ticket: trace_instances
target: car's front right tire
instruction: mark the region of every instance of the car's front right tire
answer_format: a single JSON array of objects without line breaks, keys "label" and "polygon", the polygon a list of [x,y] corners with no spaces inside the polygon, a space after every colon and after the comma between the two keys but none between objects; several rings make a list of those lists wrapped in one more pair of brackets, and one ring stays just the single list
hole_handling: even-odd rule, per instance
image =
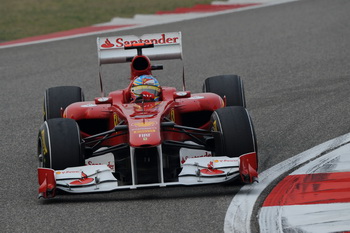
[{"label": "car's front right tire", "polygon": [[240,106],[232,106],[218,109],[212,113],[211,119],[212,125],[212,129],[215,139],[215,155],[219,156],[238,157],[244,154],[255,152],[257,153],[257,148],[256,137],[254,129],[251,118],[247,110]]},{"label": "car's front right tire", "polygon": [[59,87],[54,87],[50,88],[45,91],[44,106],[43,105],[44,116],[44,120],[46,120],[56,118],[61,118],[62,110],[63,110],[69,105],[73,103],[78,102],[84,101],[84,96],[83,92],[81,88],[76,86],[57,86]]},{"label": "car's front right tire", "polygon": [[240,76],[236,75],[220,75],[218,76],[210,77],[206,79],[203,85],[203,92],[211,92],[217,94],[222,98],[226,97],[226,106],[239,106],[246,107],[246,103],[245,99],[243,82]]}]

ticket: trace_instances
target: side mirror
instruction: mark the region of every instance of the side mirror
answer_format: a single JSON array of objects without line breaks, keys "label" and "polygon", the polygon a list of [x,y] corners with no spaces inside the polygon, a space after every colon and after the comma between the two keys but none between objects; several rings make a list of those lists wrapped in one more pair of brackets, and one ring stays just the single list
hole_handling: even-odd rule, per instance
[{"label": "side mirror", "polygon": [[112,104],[113,102],[113,101],[112,97],[97,97],[99,98],[95,98],[95,104]]},{"label": "side mirror", "polygon": [[189,91],[177,91],[179,92],[175,92],[173,93],[174,99],[181,98],[187,98],[191,96],[191,92]]}]

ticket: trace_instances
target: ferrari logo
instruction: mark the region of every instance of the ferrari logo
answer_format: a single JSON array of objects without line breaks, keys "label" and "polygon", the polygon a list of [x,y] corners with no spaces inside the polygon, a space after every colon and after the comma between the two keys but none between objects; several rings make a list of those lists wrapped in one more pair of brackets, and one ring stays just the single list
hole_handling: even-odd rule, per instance
[{"label": "ferrari logo", "polygon": [[119,123],[119,119],[117,114],[115,112],[114,115],[114,126],[117,126]]},{"label": "ferrari logo", "polygon": [[171,109],[170,116],[170,120],[174,122],[175,122],[176,118],[175,120],[175,110],[173,109]]}]

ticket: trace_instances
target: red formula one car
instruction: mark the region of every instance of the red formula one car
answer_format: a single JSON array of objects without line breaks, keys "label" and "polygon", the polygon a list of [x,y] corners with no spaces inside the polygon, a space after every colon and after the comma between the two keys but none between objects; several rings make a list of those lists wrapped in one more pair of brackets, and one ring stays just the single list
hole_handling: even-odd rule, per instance
[{"label": "red formula one car", "polygon": [[85,101],[81,88],[73,86],[63,86],[50,88],[45,92],[44,111],[44,121],[38,135],[38,150],[39,166],[38,170],[39,188],[39,197],[55,197],[57,189],[73,193],[98,192],[145,187],[161,187],[173,185],[194,185],[224,182],[239,178],[246,183],[251,183],[257,180],[258,159],[256,139],[251,119],[246,109],[242,79],[236,75],[224,75],[207,78],[204,82],[203,93],[192,93],[186,90],[177,91],[174,87],[160,86],[158,80],[153,77],[152,70],[162,69],[162,65],[154,66],[150,62],[154,60],[175,59],[182,59],[181,32],[171,33],[147,34],[140,37],[132,36],[104,37],[97,40],[100,65],[112,63],[131,62],[130,85],[124,89],[111,92],[108,96],[99,97],[92,101]]}]

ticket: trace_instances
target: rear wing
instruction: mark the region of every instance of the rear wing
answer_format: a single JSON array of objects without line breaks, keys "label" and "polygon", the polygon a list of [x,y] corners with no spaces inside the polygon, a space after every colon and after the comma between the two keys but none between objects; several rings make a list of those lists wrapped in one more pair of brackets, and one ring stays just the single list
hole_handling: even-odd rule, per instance
[{"label": "rear wing", "polygon": [[118,63],[122,63],[130,61],[133,57],[137,55],[137,50],[125,50],[123,46],[140,43],[153,43],[155,47],[142,50],[142,54],[146,56],[151,60],[182,59],[182,43],[181,32],[167,32],[169,33],[146,34],[139,37],[133,35],[121,36],[105,37],[101,37],[97,38],[98,56],[99,61],[99,65],[106,64]]}]

